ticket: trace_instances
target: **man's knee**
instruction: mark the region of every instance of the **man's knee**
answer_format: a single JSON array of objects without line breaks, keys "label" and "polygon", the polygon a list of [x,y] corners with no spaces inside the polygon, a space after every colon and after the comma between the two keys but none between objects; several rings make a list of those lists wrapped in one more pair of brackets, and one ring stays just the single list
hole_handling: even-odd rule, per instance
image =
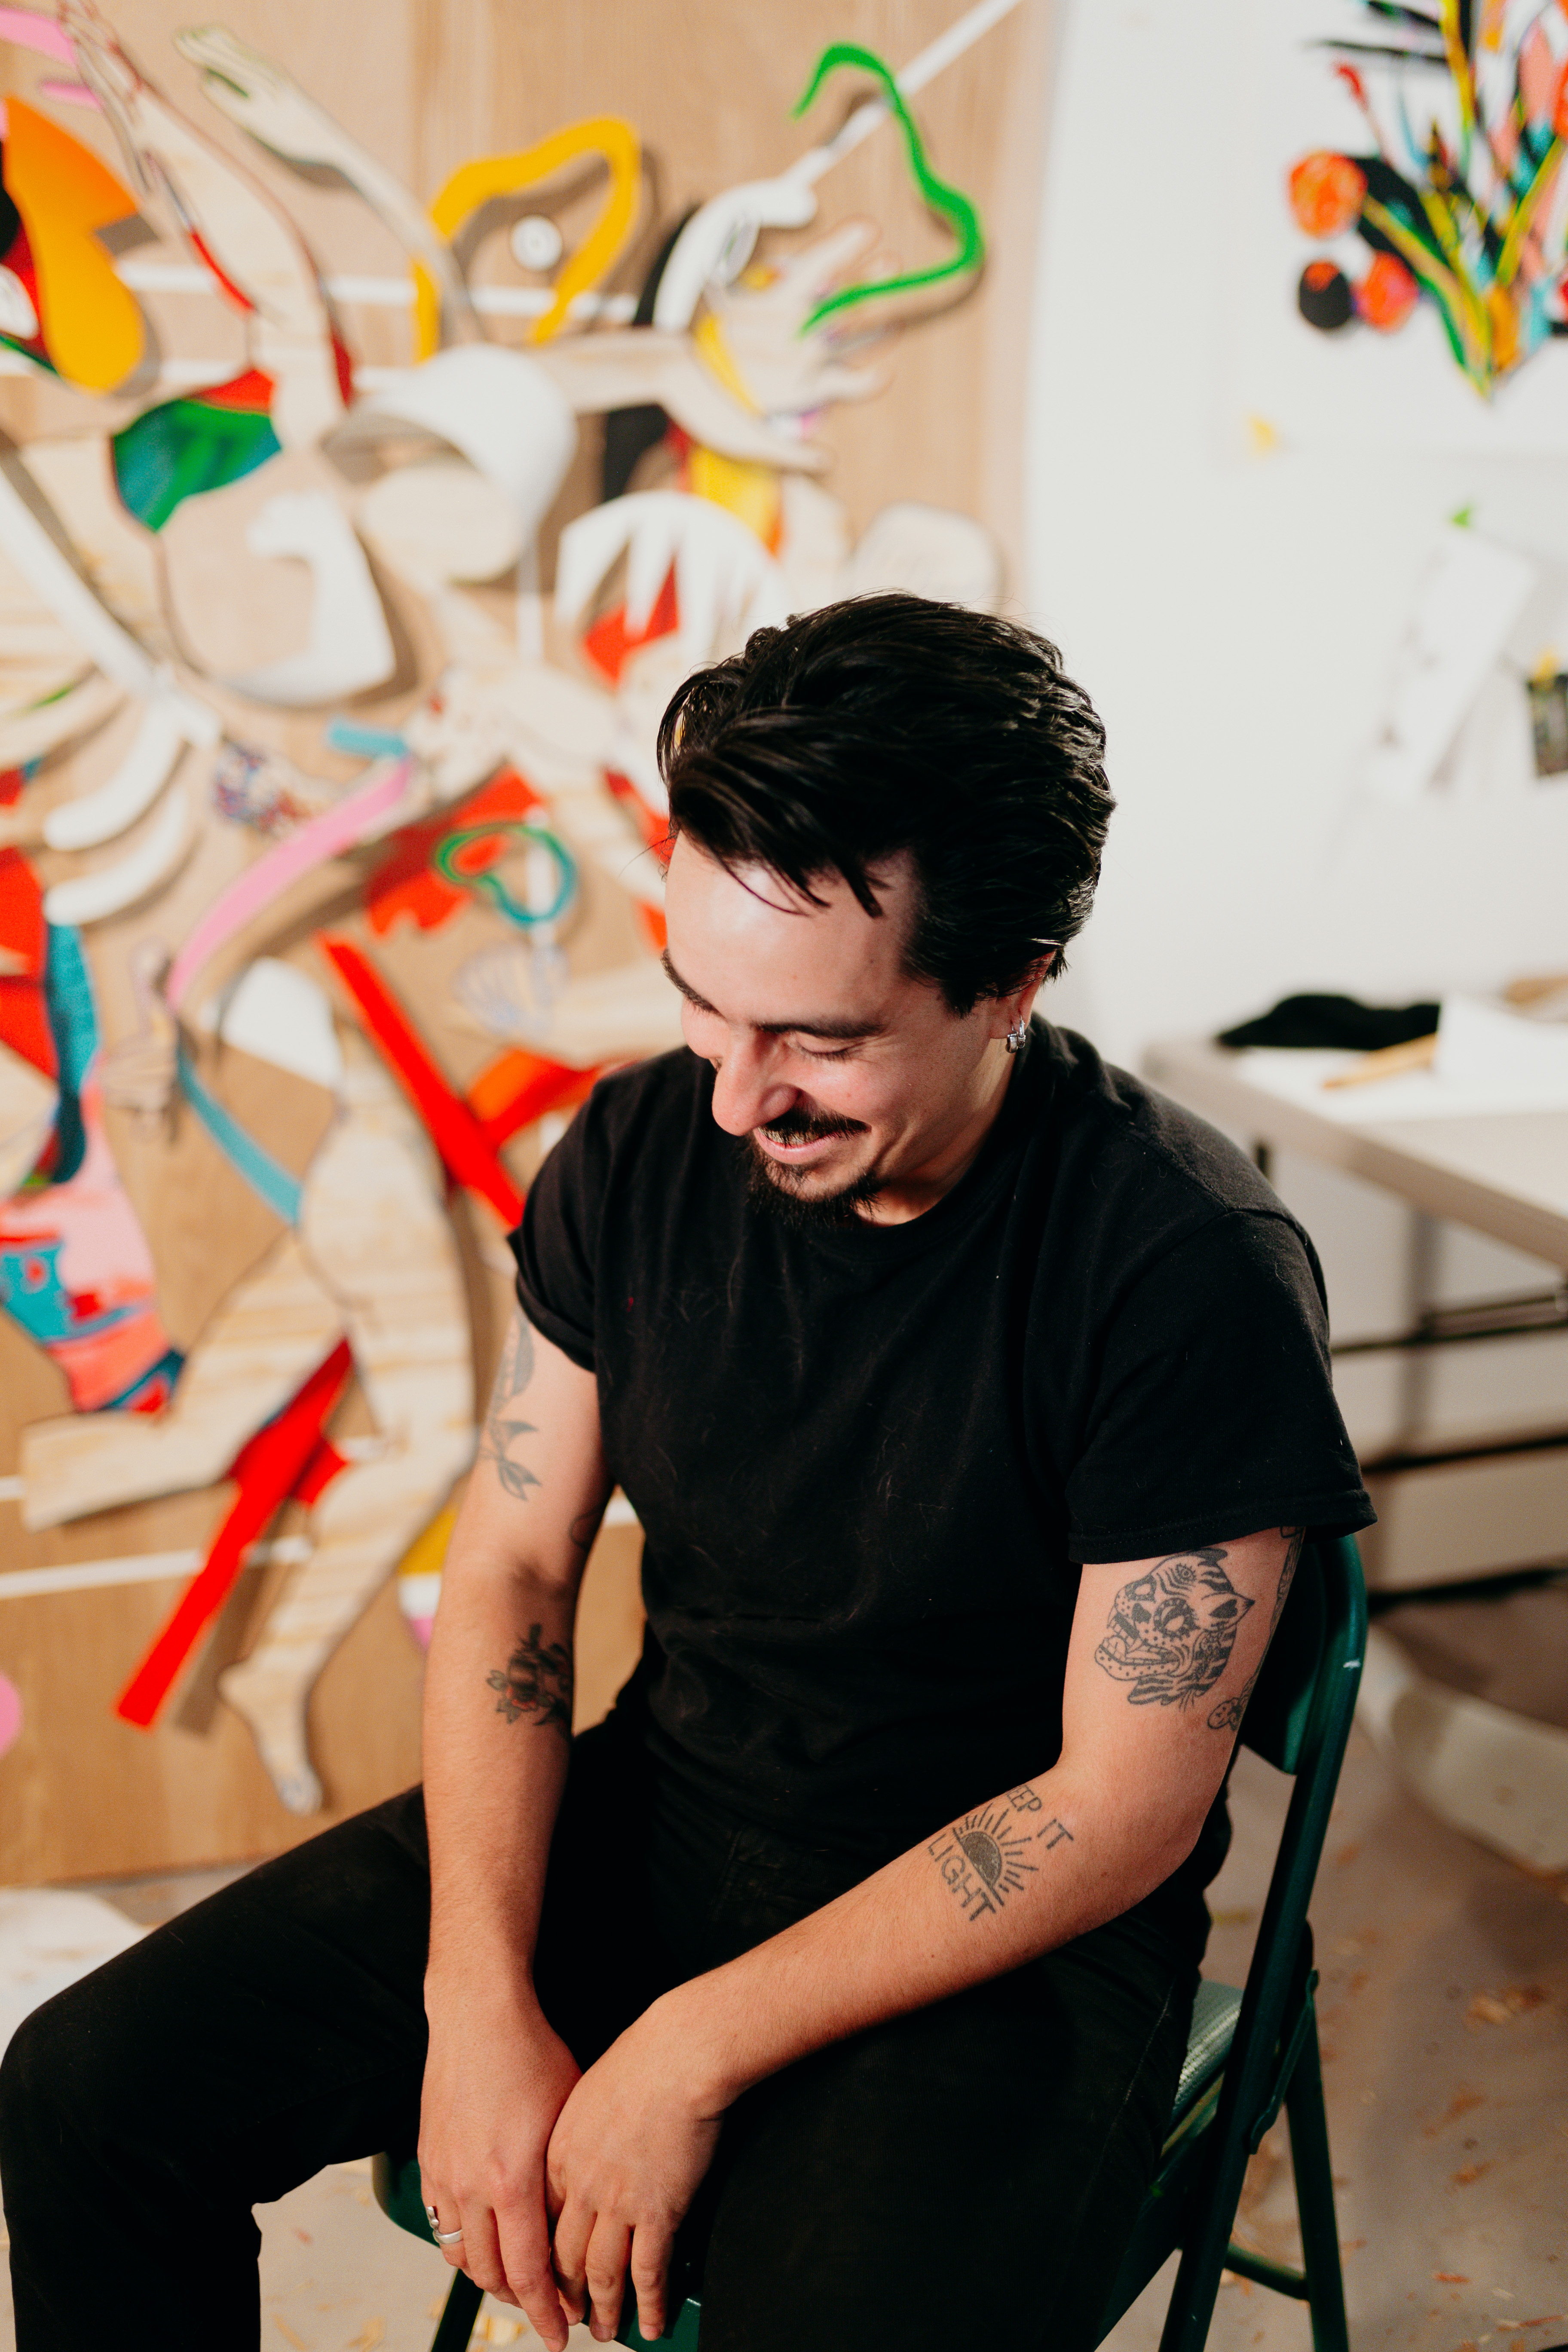
[{"label": "man's knee", "polygon": [[73,1985],[29,2013],[15,2032],[0,2063],[0,2174],[5,2177],[8,2201],[15,2196],[17,2179],[33,2175],[64,2152],[75,2137],[75,2113],[85,2093],[90,2102],[100,2042],[83,2027],[81,1987]]}]

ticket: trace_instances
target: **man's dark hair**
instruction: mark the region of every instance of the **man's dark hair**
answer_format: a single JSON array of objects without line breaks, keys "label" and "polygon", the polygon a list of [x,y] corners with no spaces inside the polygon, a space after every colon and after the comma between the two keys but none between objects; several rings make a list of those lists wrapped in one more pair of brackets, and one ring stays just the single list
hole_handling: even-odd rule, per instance
[{"label": "man's dark hair", "polygon": [[820,905],[814,883],[837,873],[869,915],[882,913],[871,877],[897,852],[911,854],[921,897],[905,961],[913,976],[936,983],[956,1015],[1019,984],[1052,942],[1064,950],[1090,911],[1112,800],[1103,768],[1104,730],[1085,692],[1064,674],[1057,647],[1018,624],[907,593],[889,593],[846,600],[754,633],[742,653],[695,673],[679,687],[661,721],[658,755],[671,803],[671,839],[682,834],[729,869],[760,865]]}]

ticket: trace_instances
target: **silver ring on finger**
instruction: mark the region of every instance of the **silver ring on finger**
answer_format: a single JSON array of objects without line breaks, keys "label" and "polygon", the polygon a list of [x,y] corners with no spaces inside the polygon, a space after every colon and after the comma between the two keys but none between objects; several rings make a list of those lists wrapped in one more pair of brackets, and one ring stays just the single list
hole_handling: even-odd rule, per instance
[{"label": "silver ring on finger", "polygon": [[432,2236],[436,2242],[443,2246],[456,2242],[463,2237],[464,2233],[460,2226],[453,2231],[443,2232],[439,2226],[438,2210],[432,2204],[426,2203],[424,2208]]}]

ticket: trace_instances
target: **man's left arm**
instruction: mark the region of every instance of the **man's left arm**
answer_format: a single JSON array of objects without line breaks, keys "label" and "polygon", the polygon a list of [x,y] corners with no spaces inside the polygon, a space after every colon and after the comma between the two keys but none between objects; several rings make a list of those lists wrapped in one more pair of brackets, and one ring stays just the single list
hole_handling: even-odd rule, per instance
[{"label": "man's left arm", "polygon": [[704,2169],[714,2118],[756,2082],[828,2043],[1005,1972],[1124,1913],[1165,1880],[1190,1853],[1223,1780],[1241,1717],[1289,1591],[1304,1536],[1282,1528],[1144,1561],[1083,1568],[1063,1695],[1063,1747],[1055,1765],[944,1827],[826,1906],[741,1957],[663,1995],[576,2084],[559,2119],[550,2154],[557,2267],[567,2288],[587,2289],[600,2341],[613,2334],[628,2256],[645,2336],[663,2333],[666,2268],[673,2232]]}]

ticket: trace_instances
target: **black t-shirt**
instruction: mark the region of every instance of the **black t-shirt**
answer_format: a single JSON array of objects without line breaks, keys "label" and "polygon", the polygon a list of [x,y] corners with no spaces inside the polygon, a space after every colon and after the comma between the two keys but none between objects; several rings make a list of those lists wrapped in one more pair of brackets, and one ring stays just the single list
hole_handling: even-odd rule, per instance
[{"label": "black t-shirt", "polygon": [[[606,1462],[642,1520],[647,1637],[634,1697],[658,1762],[725,1812],[882,1861],[968,1809],[1047,1769],[1059,1753],[1064,1668],[1081,1562],[1132,1561],[1283,1524],[1352,1530],[1373,1517],[1331,1389],[1321,1272],[1308,1238],[1247,1160],[1206,1124],[1102,1061],[1082,1038],[1037,1022],[977,1162],[930,1212],[904,1223],[800,1230],[748,1200],[743,1146],[713,1122],[710,1066],[683,1050],[602,1080],[540,1172],[514,1241],[521,1306],[533,1325],[597,1379]],[[1182,1874],[1204,1885],[1225,1848],[1223,1811]]]}]

